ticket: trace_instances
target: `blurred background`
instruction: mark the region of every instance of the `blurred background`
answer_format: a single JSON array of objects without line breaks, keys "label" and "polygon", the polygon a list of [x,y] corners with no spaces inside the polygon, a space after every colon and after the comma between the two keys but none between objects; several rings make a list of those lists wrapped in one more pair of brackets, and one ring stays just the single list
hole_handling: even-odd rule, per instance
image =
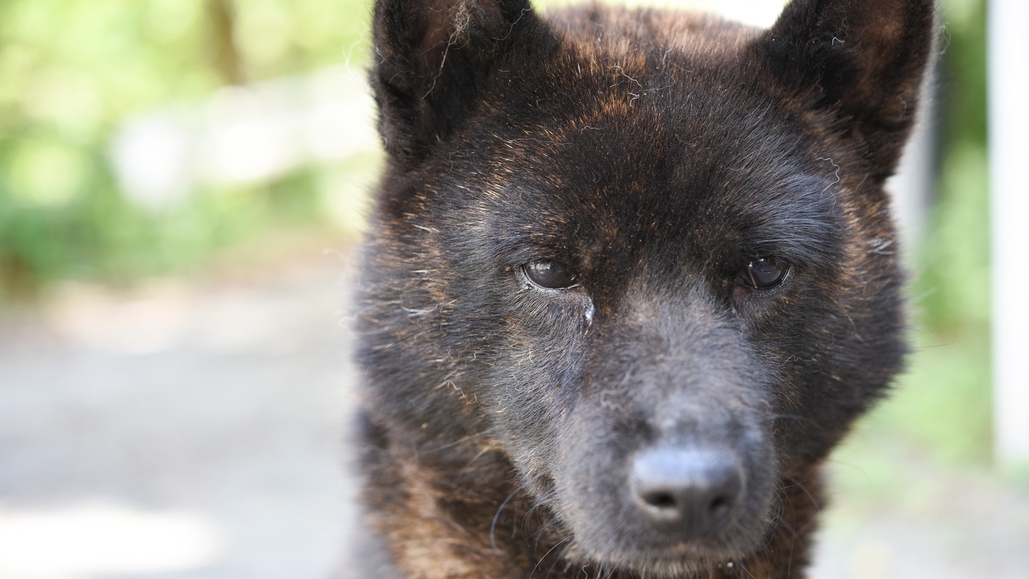
[{"label": "blurred background", "polygon": [[[354,482],[346,474],[346,417],[352,405],[347,299],[369,194],[382,163],[364,76],[369,59],[369,0],[8,0],[0,4],[0,579],[115,577],[220,578],[329,578],[337,568],[348,536]],[[985,0],[942,0],[941,56],[930,89],[935,99],[894,187],[911,271],[915,354],[891,398],[861,422],[830,463],[833,499],[818,546],[814,578],[1029,578],[1029,477],[1024,470],[997,467],[993,457]],[[679,1],[767,27],[782,8],[781,0]]]}]

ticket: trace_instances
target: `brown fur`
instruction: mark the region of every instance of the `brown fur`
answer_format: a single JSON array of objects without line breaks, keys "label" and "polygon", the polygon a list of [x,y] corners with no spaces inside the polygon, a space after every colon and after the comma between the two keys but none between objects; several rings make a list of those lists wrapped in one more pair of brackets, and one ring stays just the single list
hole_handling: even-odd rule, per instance
[{"label": "brown fur", "polygon": [[[390,455],[391,468],[373,473],[366,488],[365,501],[385,507],[368,516],[367,522],[388,541],[391,559],[405,577],[424,579],[523,579],[529,576],[595,576],[577,569],[559,556],[560,534],[547,531],[551,520],[512,484],[496,489],[467,487],[478,483],[475,469],[454,481],[452,467],[436,468],[426,465],[424,457],[394,455]],[[810,535],[817,527],[816,516],[824,504],[819,473],[820,465],[795,476],[778,492],[771,531],[759,551],[744,559],[724,562],[705,572],[693,576],[699,579],[798,579],[809,562]],[[405,489],[402,495],[379,493],[388,487]],[[480,449],[484,455],[492,451],[487,445]],[[362,552],[354,557],[368,557],[369,552]]]},{"label": "brown fur", "polygon": [[[921,79],[931,53],[931,0],[793,0],[773,29],[764,31],[697,14],[590,6],[538,16],[524,0],[378,0],[375,13],[376,62],[371,74],[389,166],[383,177],[366,249],[359,302],[359,360],[363,368],[364,514],[353,576],[397,579],[658,578],[803,578],[822,500],[820,466],[856,417],[883,396],[904,355],[900,265],[883,182],[893,172],[913,121]],[[647,495],[652,469],[673,479],[670,511],[662,493]],[[774,267],[778,277],[757,286],[760,267]]]}]

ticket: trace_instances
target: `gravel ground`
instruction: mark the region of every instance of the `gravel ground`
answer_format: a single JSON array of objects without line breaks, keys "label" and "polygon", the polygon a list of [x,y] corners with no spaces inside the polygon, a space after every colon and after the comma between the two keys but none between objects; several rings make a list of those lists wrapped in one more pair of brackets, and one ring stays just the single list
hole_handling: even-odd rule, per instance
[{"label": "gravel ground", "polygon": [[[120,291],[83,287],[65,287],[37,310],[7,315],[0,327],[0,579],[141,578],[212,579],[259,578],[322,579],[333,574],[347,540],[355,481],[346,475],[345,422],[353,400],[345,301],[350,257],[328,255],[260,273],[197,281],[163,280]],[[927,467],[928,488],[915,486],[905,508],[873,504],[847,508],[847,497],[838,497],[818,547],[814,579],[917,578],[1029,578],[1029,493],[1013,490],[987,476],[942,474]]]}]

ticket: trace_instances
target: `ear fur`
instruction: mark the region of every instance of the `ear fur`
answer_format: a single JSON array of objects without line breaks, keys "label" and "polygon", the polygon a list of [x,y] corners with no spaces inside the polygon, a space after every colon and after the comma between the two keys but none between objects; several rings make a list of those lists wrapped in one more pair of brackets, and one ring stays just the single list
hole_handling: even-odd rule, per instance
[{"label": "ear fur", "polygon": [[395,162],[407,168],[417,165],[436,141],[446,140],[472,110],[482,87],[499,62],[511,51],[531,51],[547,44],[546,30],[526,0],[378,0],[374,8],[373,33],[377,61],[372,71],[371,80],[379,110],[379,128],[387,150]]},{"label": "ear fur", "polygon": [[875,177],[881,181],[893,173],[914,120],[925,70],[932,59],[935,20],[932,0],[793,0],[785,9],[776,24],[759,39],[755,47],[763,64],[785,89],[810,107],[831,110],[838,115],[841,129],[847,134],[863,141],[864,152]]}]

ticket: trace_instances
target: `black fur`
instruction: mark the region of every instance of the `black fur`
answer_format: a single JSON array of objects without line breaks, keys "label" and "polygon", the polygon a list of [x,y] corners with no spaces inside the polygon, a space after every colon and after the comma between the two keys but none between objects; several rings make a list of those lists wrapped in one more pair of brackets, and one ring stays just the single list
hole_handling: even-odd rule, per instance
[{"label": "black fur", "polygon": [[[355,576],[444,578],[501,577],[801,577],[816,513],[820,507],[818,468],[853,420],[883,394],[904,356],[901,274],[883,181],[893,172],[913,120],[923,71],[930,57],[933,16],[931,0],[793,0],[772,30],[761,31],[705,16],[593,6],[539,16],[522,0],[379,0],[374,11],[376,63],[371,73],[388,160],[365,252],[359,304],[359,360],[364,372],[366,527],[387,550],[376,571],[355,571]],[[673,532],[653,522],[632,489],[640,455],[669,447],[675,456],[729,456],[743,487],[724,521],[702,530],[689,521]],[[773,256],[790,267],[783,280],[765,289],[752,288],[743,272],[758,259]],[[576,277],[573,287],[549,290],[530,281],[525,266],[542,262],[557,264]]]}]

